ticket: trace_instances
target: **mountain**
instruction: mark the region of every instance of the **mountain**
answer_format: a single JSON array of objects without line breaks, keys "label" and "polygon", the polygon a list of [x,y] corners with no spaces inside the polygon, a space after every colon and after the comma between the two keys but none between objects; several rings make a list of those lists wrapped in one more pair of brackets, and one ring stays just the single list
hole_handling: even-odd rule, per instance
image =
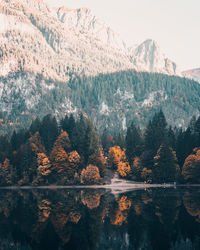
[{"label": "mountain", "polygon": [[182,72],[182,75],[186,77],[194,80],[200,83],[200,68],[196,68],[198,69],[193,69]]},{"label": "mountain", "polygon": [[[43,116],[49,113],[55,114],[58,119],[71,112],[76,115],[80,112],[84,112],[91,116],[96,126],[102,131],[104,127],[108,127],[111,131],[115,129],[126,129],[131,119],[136,119],[136,123],[144,125],[148,118],[158,109],[162,107],[166,113],[170,123],[177,126],[186,125],[192,115],[199,115],[198,103],[200,90],[198,84],[191,80],[173,76],[179,74],[176,64],[172,62],[164,55],[155,41],[148,40],[135,47],[129,48],[117,34],[88,9],[82,9],[70,10],[66,8],[52,8],[41,0],[1,0],[0,6],[0,132],[4,133],[15,128],[19,128],[29,126],[32,119]],[[140,71],[145,71],[153,73],[140,73]],[[157,72],[166,74],[157,74]]]},{"label": "mountain", "polygon": [[96,75],[100,73],[107,73],[116,72],[121,70],[134,69],[141,71],[157,72],[168,74],[177,74],[176,65],[168,59],[165,58],[155,42],[150,40],[146,41],[137,47],[134,51],[130,51],[124,41],[108,26],[94,15],[91,10],[83,8],[79,9],[69,9],[64,7],[58,8],[52,8],[41,0],[2,0],[0,4],[0,20],[2,25],[0,29],[1,37],[0,46],[1,44],[1,70],[0,75],[5,75],[11,72],[16,72],[20,70],[42,74],[44,77],[66,82],[68,79],[68,71],[75,71],[78,73],[84,73],[88,75]]},{"label": "mountain", "polygon": [[141,44],[133,50],[132,58],[132,62],[138,70],[142,69],[143,71],[152,72],[163,73],[171,75],[180,75],[180,73],[177,68],[177,65],[165,56],[156,42],[150,39],[148,39]]},{"label": "mountain", "polygon": [[125,52],[126,50],[126,45],[124,41],[120,38],[120,35],[115,32],[109,27],[101,20],[94,15],[90,9],[85,8],[75,9],[70,9],[65,7],[61,7],[57,9],[57,15],[60,21],[64,23],[67,29],[68,28],[72,28],[82,33],[91,34],[96,39],[113,48],[121,50]]},{"label": "mountain", "polygon": [[156,73],[138,72],[131,70],[106,74],[101,74],[94,76],[79,75],[73,72],[69,73],[69,79],[68,84],[61,82],[44,79],[42,75],[36,75],[30,72],[19,72],[10,74],[5,77],[0,77],[1,100],[0,105],[0,133],[11,131],[16,128],[28,127],[33,119],[37,117],[41,118],[50,113],[60,119],[66,115],[72,113],[76,116],[81,112],[88,114],[101,133],[106,127],[109,132],[115,133],[126,129],[132,120],[143,128],[151,117],[162,108],[169,124],[178,127],[186,127],[193,115],[199,116],[200,112],[200,107],[199,103],[200,95],[200,84],[192,80],[175,76],[170,76]]}]

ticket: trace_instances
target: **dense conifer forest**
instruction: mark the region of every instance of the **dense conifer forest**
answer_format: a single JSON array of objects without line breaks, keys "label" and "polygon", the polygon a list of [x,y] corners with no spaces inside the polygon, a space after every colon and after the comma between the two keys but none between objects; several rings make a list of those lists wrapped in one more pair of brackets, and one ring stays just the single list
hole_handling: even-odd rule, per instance
[{"label": "dense conifer forest", "polygon": [[11,137],[5,135],[0,137],[0,186],[21,185],[63,185],[86,184],[103,184],[108,183],[114,174],[118,174],[119,177],[136,181],[148,183],[200,183],[200,118],[192,118],[187,129],[183,130],[179,128],[168,126],[164,113],[160,109],[148,123],[145,129],[142,130],[132,122],[125,134],[110,134],[106,129],[99,135],[91,120],[85,115],[81,114],[77,120],[73,115],[67,116],[58,122],[55,117],[48,115],[41,120],[35,119],[32,123],[29,129],[25,129],[18,131],[14,131]]},{"label": "dense conifer forest", "polygon": [[[199,116],[200,112],[199,100],[200,96],[200,84],[192,80],[176,76],[172,76],[156,73],[138,72],[130,70],[109,74],[100,74],[96,76],[87,76],[73,72],[67,72],[69,78],[68,82],[60,82],[44,79],[43,75],[39,75],[35,78],[30,73],[22,72],[13,73],[7,78],[0,77],[0,81],[5,85],[0,104],[0,134],[11,133],[14,128],[27,128],[36,117],[42,118],[49,113],[56,116],[57,121],[63,119],[67,112],[73,112],[76,118],[79,112],[85,112],[92,120],[95,126],[102,133],[105,127],[111,133],[125,130],[130,124],[133,119],[135,124],[144,129],[149,120],[153,118],[154,113],[162,109],[166,116],[167,122],[173,126],[181,126],[185,129],[188,125],[189,121],[193,115]],[[31,78],[26,84],[20,79],[28,79]]]}]

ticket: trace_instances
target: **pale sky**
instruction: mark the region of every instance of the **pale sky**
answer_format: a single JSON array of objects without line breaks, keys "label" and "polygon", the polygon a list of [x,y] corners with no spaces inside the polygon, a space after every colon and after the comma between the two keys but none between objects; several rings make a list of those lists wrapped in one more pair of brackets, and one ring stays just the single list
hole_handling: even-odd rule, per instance
[{"label": "pale sky", "polygon": [[70,8],[75,8],[86,7],[92,9],[95,15],[104,21],[115,31],[119,33],[124,41],[129,45],[140,43],[149,38],[156,40],[167,57],[176,62],[181,70],[185,70],[195,68],[200,68],[200,0],[44,0],[47,2],[55,6],[66,6]]}]

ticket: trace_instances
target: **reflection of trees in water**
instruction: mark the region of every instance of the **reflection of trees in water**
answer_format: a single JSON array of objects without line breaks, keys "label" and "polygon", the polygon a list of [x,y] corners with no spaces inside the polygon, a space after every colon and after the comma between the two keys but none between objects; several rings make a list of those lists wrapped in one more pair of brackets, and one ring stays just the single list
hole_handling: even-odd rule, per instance
[{"label": "reflection of trees in water", "polygon": [[30,249],[42,249],[107,249],[111,248],[116,250],[121,249],[199,249],[200,245],[200,208],[199,193],[189,189],[185,192],[166,189],[155,189],[144,191],[137,191],[119,195],[115,197],[109,193],[102,190],[61,190],[57,191],[53,190],[35,190],[17,191],[2,191],[0,195],[0,249],[7,249],[2,244],[6,245],[9,241],[13,246],[11,249]]},{"label": "reflection of trees in water", "polygon": [[189,214],[193,217],[195,217],[196,221],[199,222],[200,222],[200,192],[196,193],[192,193],[188,191],[186,191],[183,196],[183,202],[186,209]]}]

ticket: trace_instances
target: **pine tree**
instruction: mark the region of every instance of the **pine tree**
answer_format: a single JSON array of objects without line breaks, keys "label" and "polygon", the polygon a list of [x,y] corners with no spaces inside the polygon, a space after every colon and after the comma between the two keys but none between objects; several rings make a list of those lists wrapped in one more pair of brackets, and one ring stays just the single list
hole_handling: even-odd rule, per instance
[{"label": "pine tree", "polygon": [[156,113],[153,118],[152,121],[150,121],[146,129],[145,134],[145,146],[147,150],[153,150],[151,151],[155,154],[159,148],[162,143],[167,143],[167,123],[164,115],[162,111]]},{"label": "pine tree", "polygon": [[165,144],[162,144],[157,152],[156,156],[154,158],[154,165],[152,170],[153,178],[153,182],[156,183],[160,183],[173,182],[176,180],[177,170],[178,168],[177,163],[177,159],[175,153],[170,147]]},{"label": "pine tree", "polygon": [[142,143],[141,133],[139,129],[139,128],[136,127],[133,122],[132,122],[130,127],[128,127],[126,137],[126,154],[130,164],[132,164],[133,158],[139,155],[140,155],[141,151]]},{"label": "pine tree", "polygon": [[39,131],[44,145],[48,153],[50,152],[56,139],[58,135],[58,125],[55,117],[51,117],[51,115],[48,115],[44,117],[41,124],[40,131]]},{"label": "pine tree", "polygon": [[36,119],[32,121],[29,131],[32,133],[30,134],[36,134],[34,133],[39,132],[41,126],[41,122],[38,117],[37,119],[36,117]]}]

